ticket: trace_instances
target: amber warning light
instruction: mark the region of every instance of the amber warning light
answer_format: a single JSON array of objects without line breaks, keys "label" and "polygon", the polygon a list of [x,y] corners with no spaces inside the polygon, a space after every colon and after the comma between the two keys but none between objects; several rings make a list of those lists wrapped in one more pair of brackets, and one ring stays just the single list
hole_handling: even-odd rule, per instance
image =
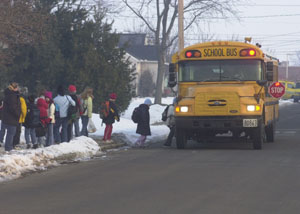
[{"label": "amber warning light", "polygon": [[251,56],[256,56],[256,51],[253,49],[244,49],[240,51],[240,56],[242,57],[246,57],[248,56],[253,57]]}]

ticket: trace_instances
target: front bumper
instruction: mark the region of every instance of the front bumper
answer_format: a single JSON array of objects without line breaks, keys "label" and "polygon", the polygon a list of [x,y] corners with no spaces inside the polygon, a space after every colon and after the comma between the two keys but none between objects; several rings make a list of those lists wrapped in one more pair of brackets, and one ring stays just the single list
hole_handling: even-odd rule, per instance
[{"label": "front bumper", "polygon": [[190,130],[197,129],[197,130],[201,129],[205,129],[210,130],[208,129],[219,130],[243,129],[248,128],[243,126],[243,119],[257,119],[257,124],[261,124],[262,120],[262,116],[218,116],[196,117],[182,117],[177,116],[175,119],[176,123],[176,127],[180,129]]}]

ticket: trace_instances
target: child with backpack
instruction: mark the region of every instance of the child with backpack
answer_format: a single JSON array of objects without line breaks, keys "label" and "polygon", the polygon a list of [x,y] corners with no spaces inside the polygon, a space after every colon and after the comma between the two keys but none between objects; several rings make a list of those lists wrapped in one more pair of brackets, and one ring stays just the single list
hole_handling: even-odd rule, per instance
[{"label": "child with backpack", "polygon": [[54,144],[54,133],[55,115],[55,106],[52,97],[52,92],[48,91],[46,91],[45,94],[45,98],[47,105],[48,103],[48,108],[47,110],[48,116],[50,120],[50,121],[47,125],[46,142],[46,147],[50,146]]},{"label": "child with backpack", "polygon": [[81,107],[80,100],[77,94],[75,93],[77,92],[76,87],[75,85],[69,85],[68,89],[70,97],[75,101],[76,105],[75,106],[71,106],[70,104],[68,111],[68,117],[69,121],[68,126],[68,143],[73,137],[73,126],[74,124],[75,132],[75,137],[78,137],[80,134],[79,129],[79,125],[80,111]]},{"label": "child with backpack", "polygon": [[151,100],[147,98],[148,99],[145,99],[144,103],[139,106],[137,110],[139,119],[138,117],[137,122],[138,123],[136,133],[140,134],[140,136],[135,143],[135,146],[144,147],[145,142],[148,135],[151,135],[150,124],[150,118],[149,109],[151,104],[152,104]]},{"label": "child with backpack", "polygon": [[[173,103],[166,108],[166,125],[169,127],[170,131],[167,139],[165,143],[164,142],[164,146],[169,147],[171,146],[173,137],[174,137],[175,131],[176,130],[175,125],[175,105],[177,100],[176,97],[173,99]],[[164,118],[165,117],[161,118],[164,119]],[[164,117],[164,112],[163,115]]]},{"label": "child with backpack", "polygon": [[103,124],[104,122],[106,126],[105,128],[104,135],[102,140],[105,142],[110,143],[112,142],[111,137],[113,127],[113,123],[114,123],[116,119],[119,123],[120,119],[119,114],[115,102],[117,97],[116,93],[111,93],[109,97],[109,101],[107,101],[103,104],[101,105],[100,112],[100,118],[102,118]]},{"label": "child with backpack", "polygon": [[27,100],[27,113],[26,115],[24,124],[23,124],[25,128],[25,139],[27,147],[27,149],[30,149],[32,146],[37,144],[37,141],[35,129],[36,128],[40,125],[40,112],[35,103],[34,104],[35,98],[35,96],[34,95],[30,95]]},{"label": "child with backpack", "polygon": [[48,115],[48,103],[46,102],[45,95],[44,97],[40,97],[37,101],[37,106],[40,111],[40,125],[36,128],[37,144],[35,144],[34,143],[33,148],[37,148],[40,146],[44,146],[45,144],[45,138],[47,131],[47,127],[51,120]]},{"label": "child with backpack", "polygon": [[81,114],[82,127],[81,131],[81,135],[83,135],[88,137],[88,131],[87,127],[88,125],[89,119],[92,118],[93,102],[93,97],[94,99],[93,93],[93,89],[89,87],[86,87],[85,89],[80,96],[80,97],[82,101],[82,108],[83,110]]}]

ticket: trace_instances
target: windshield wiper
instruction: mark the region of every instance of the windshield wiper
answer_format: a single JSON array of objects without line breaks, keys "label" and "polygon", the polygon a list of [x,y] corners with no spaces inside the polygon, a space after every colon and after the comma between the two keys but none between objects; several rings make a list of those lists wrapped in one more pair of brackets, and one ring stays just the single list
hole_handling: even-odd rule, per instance
[{"label": "windshield wiper", "polygon": [[212,79],[206,79],[204,80],[199,81],[201,82],[218,82],[220,80]]},{"label": "windshield wiper", "polygon": [[221,80],[224,78],[225,79],[227,79],[227,81],[242,81],[242,80],[236,77],[230,77],[224,76],[220,76]]}]

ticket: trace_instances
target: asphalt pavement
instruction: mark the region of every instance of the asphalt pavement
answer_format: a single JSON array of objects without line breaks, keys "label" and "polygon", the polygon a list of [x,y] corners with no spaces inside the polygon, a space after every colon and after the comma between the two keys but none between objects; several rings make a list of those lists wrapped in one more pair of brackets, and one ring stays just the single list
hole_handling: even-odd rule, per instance
[{"label": "asphalt pavement", "polygon": [[35,173],[16,180],[0,184],[0,214],[29,213],[57,214],[108,213],[116,214],[123,213],[133,214],[148,213],[164,213],[181,214],[185,213],[210,214],[220,213],[225,214],[297,214],[300,209],[299,197],[300,193],[300,141],[300,103],[280,107],[280,119],[276,131],[276,138],[274,143],[265,143],[262,150],[253,150],[249,143],[204,143],[190,142],[187,150],[177,150],[174,145],[170,148],[162,148],[163,139],[152,143],[149,148],[141,149],[123,149],[109,152],[91,161],[71,164],[60,166],[41,173]]}]

